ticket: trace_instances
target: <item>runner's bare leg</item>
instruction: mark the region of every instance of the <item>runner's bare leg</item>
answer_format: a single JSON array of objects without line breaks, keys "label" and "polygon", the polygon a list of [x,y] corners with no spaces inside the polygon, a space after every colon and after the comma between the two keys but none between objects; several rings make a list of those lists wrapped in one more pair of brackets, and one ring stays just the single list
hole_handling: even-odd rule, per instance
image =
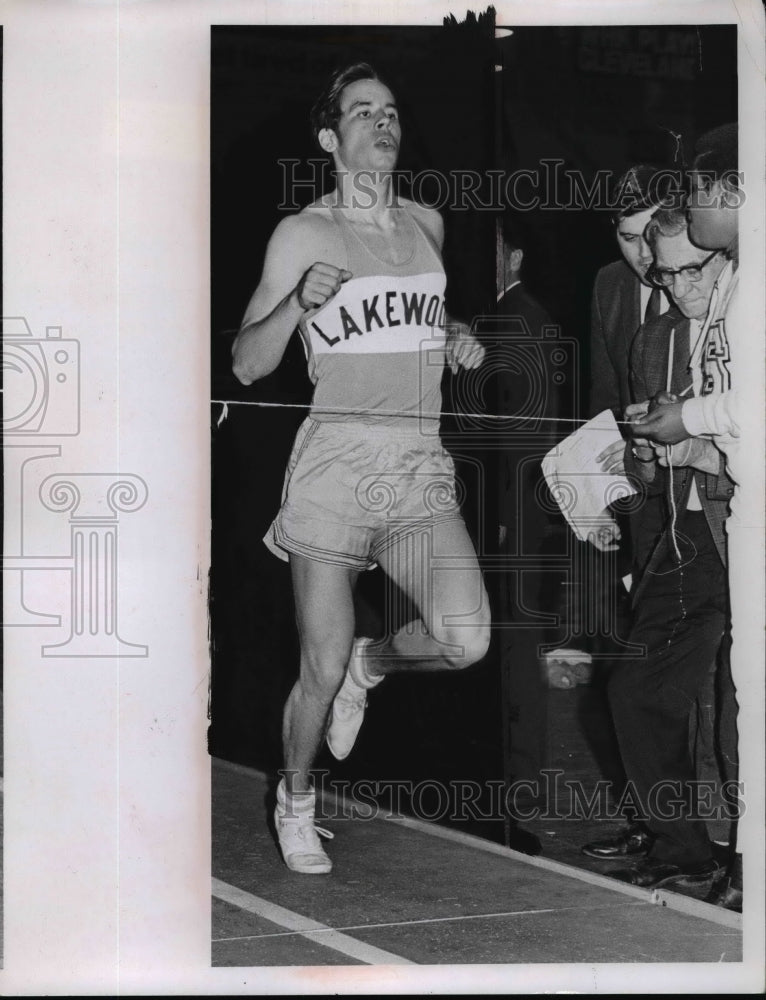
[{"label": "runner's bare leg", "polygon": [[415,604],[422,620],[401,628],[381,645],[376,644],[365,651],[364,665],[371,675],[407,671],[433,671],[464,668],[480,660],[488,649],[490,633],[490,606],[472,541],[462,521],[456,519],[435,523],[422,531],[404,537],[379,556],[379,565]]},{"label": "runner's bare leg", "polygon": [[283,717],[284,764],[288,791],[295,794],[309,790],[311,769],[324,735],[329,710],[345,675],[354,636],[353,591],[359,571],[340,566],[324,563],[291,553],[290,559],[301,651],[299,676],[286,702]]}]

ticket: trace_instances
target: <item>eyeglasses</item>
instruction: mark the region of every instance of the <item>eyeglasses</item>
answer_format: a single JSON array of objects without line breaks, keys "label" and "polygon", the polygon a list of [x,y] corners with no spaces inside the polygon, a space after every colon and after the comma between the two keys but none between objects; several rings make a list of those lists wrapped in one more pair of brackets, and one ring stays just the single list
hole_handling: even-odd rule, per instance
[{"label": "eyeglasses", "polygon": [[719,255],[720,251],[716,250],[702,261],[696,264],[687,265],[678,269],[668,269],[652,267],[647,271],[646,277],[653,284],[668,288],[673,285],[676,276],[683,275],[690,283],[696,283],[700,281],[703,270],[709,262]]}]

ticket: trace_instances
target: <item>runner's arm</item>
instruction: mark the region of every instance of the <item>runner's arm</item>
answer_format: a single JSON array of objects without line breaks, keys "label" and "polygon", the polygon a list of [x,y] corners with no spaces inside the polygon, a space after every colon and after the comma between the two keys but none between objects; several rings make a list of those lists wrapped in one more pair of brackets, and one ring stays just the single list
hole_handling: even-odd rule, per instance
[{"label": "runner's arm", "polygon": [[323,304],[338,291],[342,283],[350,277],[350,272],[316,260],[306,268],[306,251],[310,259],[312,239],[307,235],[308,225],[298,216],[290,216],[278,225],[268,245],[261,279],[248,305],[232,349],[234,375],[244,384],[248,385],[274,371],[280,362],[292,334],[305,312]]}]

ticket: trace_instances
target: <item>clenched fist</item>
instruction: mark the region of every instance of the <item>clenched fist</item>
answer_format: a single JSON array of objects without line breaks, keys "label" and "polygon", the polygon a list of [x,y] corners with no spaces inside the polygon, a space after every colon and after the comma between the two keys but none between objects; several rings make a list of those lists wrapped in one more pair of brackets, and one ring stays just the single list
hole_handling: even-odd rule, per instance
[{"label": "clenched fist", "polygon": [[315,262],[303,275],[295,289],[296,298],[301,308],[305,311],[321,307],[340,290],[341,285],[352,277],[352,272],[321,262]]}]

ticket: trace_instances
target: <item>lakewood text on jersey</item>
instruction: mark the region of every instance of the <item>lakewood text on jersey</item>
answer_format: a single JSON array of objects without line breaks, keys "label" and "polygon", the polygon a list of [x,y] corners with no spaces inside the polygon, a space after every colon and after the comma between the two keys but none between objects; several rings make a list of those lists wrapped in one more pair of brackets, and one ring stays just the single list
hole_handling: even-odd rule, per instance
[{"label": "lakewood text on jersey", "polygon": [[314,354],[335,353],[397,353],[418,350],[424,338],[442,338],[445,315],[443,274],[435,272],[402,277],[372,276],[348,280],[333,299],[306,321],[305,327]]}]

